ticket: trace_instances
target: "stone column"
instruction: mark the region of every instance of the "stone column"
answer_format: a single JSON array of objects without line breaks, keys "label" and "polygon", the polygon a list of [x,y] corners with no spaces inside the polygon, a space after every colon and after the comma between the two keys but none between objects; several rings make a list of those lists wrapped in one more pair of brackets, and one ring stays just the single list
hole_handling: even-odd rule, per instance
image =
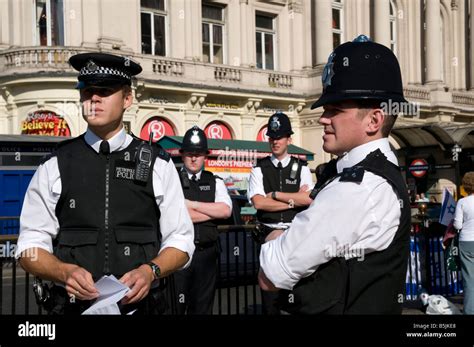
[{"label": "stone column", "polygon": [[332,21],[332,9],[330,0],[319,0],[314,2],[315,19],[317,23],[315,28],[316,34],[316,50],[315,54],[316,58],[316,65],[326,64],[328,57],[333,50]]},{"label": "stone column", "polygon": [[434,84],[442,82],[441,59],[442,59],[441,42],[441,35],[440,31],[441,23],[440,4],[440,0],[426,0],[426,27],[425,31],[426,45],[425,59],[426,69],[426,78],[425,80],[427,84]]},{"label": "stone column", "polygon": [[240,56],[240,66],[248,66],[249,62],[249,58],[248,54],[249,46],[250,42],[248,41],[247,32],[247,27],[249,22],[248,19],[248,0],[240,0],[240,28],[241,26],[240,35],[240,45],[241,49]]},{"label": "stone column", "polygon": [[390,49],[390,0],[378,0],[374,2],[374,40],[379,43],[384,45]]},{"label": "stone column", "polygon": [[474,0],[470,0],[470,50],[469,54],[470,74],[470,89],[474,91]]}]

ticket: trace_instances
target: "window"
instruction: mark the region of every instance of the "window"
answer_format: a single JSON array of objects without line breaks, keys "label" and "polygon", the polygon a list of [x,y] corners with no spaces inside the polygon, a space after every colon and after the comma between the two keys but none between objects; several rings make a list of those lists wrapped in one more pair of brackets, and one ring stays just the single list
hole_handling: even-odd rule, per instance
[{"label": "window", "polygon": [[64,46],[64,19],[63,0],[36,0],[35,3],[36,36],[36,44],[43,46]]},{"label": "window", "polygon": [[333,48],[335,48],[340,45],[343,41],[343,26],[342,28],[343,17],[342,13],[343,9],[343,5],[342,0],[338,1],[333,1],[332,4],[332,26],[333,44]]},{"label": "window", "polygon": [[396,23],[396,12],[395,7],[392,1],[390,1],[390,47],[391,49],[395,54],[396,50],[396,44],[397,38],[396,33],[397,35],[396,28],[397,30]]},{"label": "window", "polygon": [[206,4],[202,4],[202,32],[203,54],[203,61],[208,63],[223,64],[224,62],[224,49],[223,45],[224,27],[224,9],[221,7],[213,6]]},{"label": "window", "polygon": [[257,68],[264,69],[272,70],[275,68],[274,59],[275,33],[274,26],[274,18],[270,16],[261,14],[256,14],[256,60]]},{"label": "window", "polygon": [[167,17],[166,15],[165,0],[141,0],[141,37],[142,53],[162,56],[166,56],[166,21]]}]

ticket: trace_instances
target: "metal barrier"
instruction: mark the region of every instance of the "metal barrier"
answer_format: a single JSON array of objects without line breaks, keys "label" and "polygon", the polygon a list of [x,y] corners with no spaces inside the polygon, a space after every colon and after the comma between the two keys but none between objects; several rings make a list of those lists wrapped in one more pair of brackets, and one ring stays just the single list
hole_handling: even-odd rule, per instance
[{"label": "metal barrier", "polygon": [[420,223],[412,224],[412,230],[410,244],[410,255],[407,273],[406,290],[406,300],[418,300],[420,292],[425,291],[429,294],[438,294],[448,297],[462,293],[462,284],[461,271],[451,271],[446,267],[445,251],[442,246],[442,240],[446,227],[436,223],[431,224],[428,228],[425,220]]},{"label": "metal barrier", "polygon": [[[261,314],[261,293],[257,283],[259,248],[250,235],[255,225],[236,225],[234,226],[219,226],[221,252],[218,261],[218,268],[217,285],[213,313],[219,315],[240,315]],[[438,231],[414,224],[411,240],[411,251],[407,273],[406,300],[414,302],[418,297],[421,288],[425,288],[429,294],[438,294],[449,296],[460,293],[462,287],[460,273],[453,273],[445,269],[444,252],[440,245],[442,236]],[[0,235],[1,254],[0,259],[0,314],[43,314],[36,304],[32,288],[32,281],[29,274],[25,272],[15,262],[11,251],[16,247],[17,235]]]},{"label": "metal barrier", "polygon": [[251,235],[251,231],[255,229],[255,225],[227,225],[218,227],[220,234],[220,244],[221,252],[218,261],[218,270],[216,294],[213,313],[221,315],[224,314],[254,314],[261,313],[261,300],[260,289],[257,283],[257,277],[259,266],[258,260],[259,250]]},{"label": "metal barrier", "polygon": [[31,275],[23,270],[15,261],[14,256],[18,235],[0,235],[0,314],[26,314],[42,314],[41,308],[37,306],[32,288],[32,282]]}]

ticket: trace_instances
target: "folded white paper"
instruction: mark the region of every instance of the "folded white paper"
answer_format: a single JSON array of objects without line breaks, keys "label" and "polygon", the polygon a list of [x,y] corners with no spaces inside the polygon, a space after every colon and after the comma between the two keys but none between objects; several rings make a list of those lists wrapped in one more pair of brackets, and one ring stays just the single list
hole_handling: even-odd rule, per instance
[{"label": "folded white paper", "polygon": [[116,279],[113,275],[108,276],[104,276],[94,284],[99,293],[99,296],[91,307],[90,307],[81,314],[85,315],[106,314],[121,314],[117,303],[127,294],[130,289],[122,283]]}]

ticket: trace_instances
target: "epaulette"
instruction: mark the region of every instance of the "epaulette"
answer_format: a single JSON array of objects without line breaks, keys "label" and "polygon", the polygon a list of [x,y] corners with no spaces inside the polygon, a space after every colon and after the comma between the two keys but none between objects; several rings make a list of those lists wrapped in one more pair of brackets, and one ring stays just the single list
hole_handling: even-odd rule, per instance
[{"label": "epaulette", "polygon": [[41,165],[48,161],[50,159],[56,156],[56,151],[51,152],[53,153],[49,153],[43,156],[40,160],[39,164]]},{"label": "epaulette", "polygon": [[365,170],[362,166],[355,166],[343,169],[339,182],[350,182],[361,183],[363,179]]},{"label": "epaulette", "polygon": [[169,161],[171,157],[169,153],[164,149],[163,148],[162,146],[157,143],[153,144],[157,147],[157,156],[161,159],[167,161],[165,162],[169,162]]},{"label": "epaulette", "polygon": [[308,165],[308,161],[307,160],[299,159],[299,163],[303,166],[307,166]]},{"label": "epaulette", "polygon": [[79,136],[71,139],[67,139],[60,142],[56,144],[56,149],[59,149],[73,142],[77,141],[82,137],[84,137],[84,134],[82,134]]},{"label": "epaulette", "polygon": [[[157,147],[157,157],[168,162],[169,162],[170,158],[171,158],[170,154],[163,149],[163,147],[156,142],[152,144]],[[139,141],[144,142],[149,142],[144,140],[143,139],[138,137],[132,133],[128,134],[133,138]]]},{"label": "epaulette", "polygon": [[253,167],[268,167],[272,165],[271,162],[270,156],[268,156],[263,158],[257,159],[257,162],[255,166]]}]

